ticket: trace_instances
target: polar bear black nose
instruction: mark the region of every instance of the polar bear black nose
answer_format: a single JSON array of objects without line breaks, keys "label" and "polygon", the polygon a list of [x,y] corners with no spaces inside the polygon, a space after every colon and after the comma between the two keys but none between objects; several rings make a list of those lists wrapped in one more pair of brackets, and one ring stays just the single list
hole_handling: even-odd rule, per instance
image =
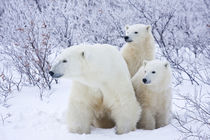
[{"label": "polar bear black nose", "polygon": [[144,78],[142,79],[143,83],[146,83],[148,81],[146,80],[148,79]]},{"label": "polar bear black nose", "polygon": [[126,36],[124,37],[125,41],[129,39],[129,38],[130,37]]},{"label": "polar bear black nose", "polygon": [[54,74],[54,72],[50,71],[49,72],[49,73],[52,77]]}]

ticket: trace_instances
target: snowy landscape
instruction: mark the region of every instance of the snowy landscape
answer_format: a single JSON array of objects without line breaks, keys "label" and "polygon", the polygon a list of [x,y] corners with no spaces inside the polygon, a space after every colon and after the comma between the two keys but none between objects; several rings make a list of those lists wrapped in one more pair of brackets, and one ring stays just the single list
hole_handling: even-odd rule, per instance
[{"label": "snowy landscape", "polygon": [[[152,140],[156,139],[165,140],[177,140],[181,139],[200,140],[206,140],[210,139],[210,37],[210,1],[206,0],[189,0],[185,1],[181,0],[113,0],[7,0],[0,0],[0,140],[26,140],[30,139],[49,140],[60,139],[64,140],[71,139],[143,139]],[[51,78],[48,73],[57,55],[65,48],[85,42],[93,44],[96,43],[109,44],[121,47],[125,42],[123,38],[125,34],[124,27],[127,25],[137,24],[138,23],[147,24],[152,26],[152,32],[155,39],[157,51],[156,57],[161,60],[167,59],[172,67],[173,73],[172,89],[173,97],[172,103],[171,122],[169,125],[155,130],[146,130],[138,129],[127,134],[119,135],[115,135],[115,128],[109,129],[91,128],[91,134],[73,134],[68,131],[65,120],[67,107],[72,81],[63,79],[56,80]]]}]

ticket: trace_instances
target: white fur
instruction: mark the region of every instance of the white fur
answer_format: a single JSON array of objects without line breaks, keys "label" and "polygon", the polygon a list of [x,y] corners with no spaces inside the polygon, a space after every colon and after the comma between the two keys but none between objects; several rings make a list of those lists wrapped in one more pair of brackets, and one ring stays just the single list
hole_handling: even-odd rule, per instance
[{"label": "white fur", "polygon": [[[135,130],[141,111],[141,109],[135,97],[135,95],[129,75],[129,71],[123,58],[117,50],[113,46],[107,45],[95,44],[97,45],[83,45],[73,46],[64,50],[57,59],[57,63],[53,66],[52,71],[57,75],[61,75],[65,78],[69,78],[74,80],[70,98],[68,113],[68,125],[70,132],[79,133],[90,133],[90,127],[93,122],[95,117],[100,117],[100,116],[108,113],[108,116],[113,119],[116,125],[116,133],[119,134],[126,133],[130,131]],[[66,63],[63,63],[63,59],[67,61]]]},{"label": "white fur", "polygon": [[[169,123],[169,115],[171,108],[171,90],[170,86],[171,76],[171,71],[169,63],[167,61],[153,60],[151,61],[144,61],[142,66],[132,79],[133,86],[136,94],[137,99],[141,105],[142,109],[141,119],[140,120],[137,125],[138,128],[149,129],[153,129],[165,126]],[[143,81],[144,77],[145,78],[147,82],[145,84]]]},{"label": "white fur", "polygon": [[[145,60],[153,60],[155,57],[155,49],[154,40],[153,36],[151,32],[151,26],[149,25],[140,24],[137,24],[129,26],[128,25],[125,27],[126,35],[129,39],[126,41],[130,41],[126,43],[121,50],[121,52],[128,66],[128,68],[131,76],[132,78],[141,66],[144,59]],[[137,33],[137,34],[135,33],[136,31]]]}]

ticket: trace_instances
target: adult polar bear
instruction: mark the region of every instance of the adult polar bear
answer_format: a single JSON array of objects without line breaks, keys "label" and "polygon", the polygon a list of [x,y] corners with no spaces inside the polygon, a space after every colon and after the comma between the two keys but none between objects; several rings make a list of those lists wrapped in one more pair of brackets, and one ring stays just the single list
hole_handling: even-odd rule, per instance
[{"label": "adult polar bear", "polygon": [[[136,129],[136,123],[138,122],[141,111],[141,108],[136,98],[131,81],[129,72],[126,64],[123,58],[119,52],[113,46],[107,45],[95,44],[97,45],[83,45],[73,46],[64,50],[57,59],[55,64],[52,68],[50,72],[50,76],[57,78],[62,77],[66,78],[70,78],[74,81],[72,89],[72,93],[70,95],[70,100],[68,112],[68,125],[70,132],[79,133],[90,133],[90,127],[95,117],[102,115],[105,107],[108,111],[107,111],[116,124],[116,133],[119,134],[126,133]],[[100,107],[103,111],[101,113]],[[83,86],[83,84],[87,86]]]},{"label": "adult polar bear", "polygon": [[153,60],[155,57],[155,45],[153,36],[151,32],[151,28],[153,28],[149,25],[139,24],[135,24],[130,26],[126,25],[125,29],[126,33],[126,35],[124,38],[127,43],[125,44],[121,50],[121,52],[127,64],[127,65],[132,78],[139,69],[142,66],[143,60]]}]

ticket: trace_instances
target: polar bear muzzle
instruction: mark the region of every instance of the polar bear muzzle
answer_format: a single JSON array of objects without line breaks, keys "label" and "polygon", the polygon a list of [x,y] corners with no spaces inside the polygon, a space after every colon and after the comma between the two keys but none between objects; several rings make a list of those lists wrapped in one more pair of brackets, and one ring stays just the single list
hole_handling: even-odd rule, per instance
[{"label": "polar bear muzzle", "polygon": [[52,77],[53,78],[59,78],[63,76],[63,74],[55,73],[53,71],[49,71],[49,73]]},{"label": "polar bear muzzle", "polygon": [[129,36],[124,36],[124,40],[127,42],[132,42],[132,41]]},{"label": "polar bear muzzle", "polygon": [[142,81],[144,84],[150,84],[151,82],[151,80],[146,79],[148,78],[143,78]]}]

